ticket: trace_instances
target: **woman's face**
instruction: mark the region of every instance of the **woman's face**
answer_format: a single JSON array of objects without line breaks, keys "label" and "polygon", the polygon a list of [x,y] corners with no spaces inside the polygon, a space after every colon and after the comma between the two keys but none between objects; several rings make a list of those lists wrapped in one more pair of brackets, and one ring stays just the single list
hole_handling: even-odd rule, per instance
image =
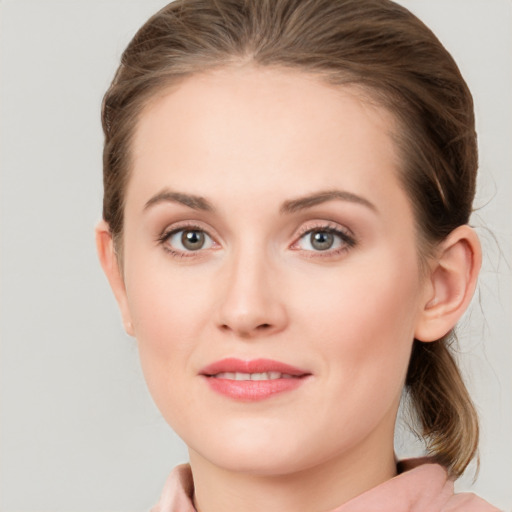
[{"label": "woman's face", "polygon": [[352,89],[328,87],[312,77],[296,72],[244,67],[195,76],[151,102],[140,118],[133,144],[133,171],[127,188],[123,253],[125,296],[121,303],[128,328],[137,338],[143,368],[151,394],[168,422],[190,447],[191,457],[223,468],[260,474],[284,474],[318,465],[368,456],[378,450],[392,453],[394,423],[415,332],[428,292],[421,278],[412,209],[398,178],[399,157],[390,135],[394,128],[390,114],[362,101]]}]

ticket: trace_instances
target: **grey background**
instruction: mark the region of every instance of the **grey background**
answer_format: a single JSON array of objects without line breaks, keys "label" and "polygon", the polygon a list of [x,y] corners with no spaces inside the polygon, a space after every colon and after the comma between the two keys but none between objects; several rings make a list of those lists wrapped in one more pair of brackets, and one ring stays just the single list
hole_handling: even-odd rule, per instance
[{"label": "grey background", "polygon": [[[93,228],[101,214],[101,134],[99,119],[100,103],[125,45],[144,20],[167,2],[160,0],[0,0],[1,146],[0,219],[1,223],[0,510],[4,512],[82,511],[101,512],[143,511],[155,503],[170,468],[187,458],[185,448],[160,417],[147,392],[139,368],[134,341],[124,334],[115,302],[98,265],[94,247]],[[482,418],[481,471],[475,485],[470,471],[458,484],[458,489],[472,489],[505,510],[512,510],[512,272],[511,200],[512,196],[512,0],[404,0],[436,33],[457,59],[475,97],[481,153],[481,174],[473,224],[478,227],[486,254],[478,295],[460,327],[461,362]],[[418,451],[409,435],[397,440],[397,453],[410,456]]]}]

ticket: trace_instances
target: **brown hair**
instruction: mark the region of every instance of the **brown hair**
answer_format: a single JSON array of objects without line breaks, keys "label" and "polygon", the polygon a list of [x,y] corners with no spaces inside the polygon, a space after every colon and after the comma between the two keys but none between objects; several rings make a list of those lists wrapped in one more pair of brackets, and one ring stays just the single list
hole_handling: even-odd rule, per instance
[{"label": "brown hair", "polygon": [[[401,178],[415,212],[420,251],[423,257],[455,228],[468,222],[475,190],[477,153],[472,97],[453,59],[431,31],[406,9],[388,0],[176,0],[154,15],[137,33],[123,54],[120,66],[104,99],[102,117],[105,136],[104,157],[104,192],[103,215],[117,244],[122,236],[124,196],[130,172],[130,145],[139,114],[150,99],[164,89],[195,73],[250,62],[260,66],[284,67],[315,74],[331,84],[350,84],[361,88],[371,99],[392,112],[400,128],[394,136],[402,157]],[[449,348],[452,333],[433,343],[414,342],[405,386],[417,413],[421,432],[431,453],[458,477],[476,453],[478,438],[477,415]]]}]

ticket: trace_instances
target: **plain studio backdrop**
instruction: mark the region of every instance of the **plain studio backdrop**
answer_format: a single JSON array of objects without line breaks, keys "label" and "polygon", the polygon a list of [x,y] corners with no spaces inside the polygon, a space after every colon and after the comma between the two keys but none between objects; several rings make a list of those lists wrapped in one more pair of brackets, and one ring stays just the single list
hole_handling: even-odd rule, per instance
[{"label": "plain studio backdrop", "polygon": [[[1,336],[1,512],[131,512],[146,510],[157,501],[165,478],[174,465],[187,459],[186,449],[161,418],[149,395],[140,372],[135,342],[123,332],[117,308],[96,258],[93,230],[102,209],[100,103],[126,44],[148,16],[167,3],[162,0],[0,0],[1,32]],[[477,209],[472,221],[479,229],[486,256],[477,296],[459,329],[461,363],[482,419],[481,468],[476,484],[472,483],[474,466],[457,485],[459,490],[471,489],[503,509],[512,511],[512,272],[511,200],[512,196],[512,0],[406,0],[402,2],[430,26],[457,60],[475,98],[481,157]],[[400,437],[395,448],[401,457],[419,453],[410,436]]]}]

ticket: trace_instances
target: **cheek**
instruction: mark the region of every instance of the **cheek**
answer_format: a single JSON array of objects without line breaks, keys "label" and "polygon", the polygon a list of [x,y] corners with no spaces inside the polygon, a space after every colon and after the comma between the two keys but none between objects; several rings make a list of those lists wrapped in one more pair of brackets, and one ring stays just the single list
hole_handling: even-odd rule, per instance
[{"label": "cheek", "polygon": [[152,254],[137,253],[133,251],[126,269],[126,285],[129,305],[136,338],[161,356],[165,356],[168,352],[185,350],[194,339],[194,334],[204,326],[206,302],[209,295],[203,284],[209,282],[200,272],[192,267],[177,270],[167,259],[156,251]]},{"label": "cheek", "polygon": [[171,266],[162,257],[151,261],[146,257],[143,265],[138,261],[136,253],[132,253],[132,258],[126,269],[126,281],[128,300],[135,336],[138,343],[141,365],[150,391],[155,401],[165,415],[167,410],[172,408],[175,400],[182,396],[186,396],[186,391],[180,392],[180,385],[195,371],[191,366],[191,356],[202,336],[206,321],[211,317],[207,291],[203,288],[199,294],[196,286],[205,281],[200,275],[183,272],[173,272]]},{"label": "cheek", "polygon": [[[313,292],[303,304],[301,309],[308,312],[309,323],[302,326],[309,330],[308,337],[314,350],[322,355],[322,373],[326,379],[324,400],[315,402],[315,412],[320,430],[317,434],[324,437],[328,445],[338,446],[342,442],[337,439],[341,428],[345,434],[344,438],[352,442],[374,430],[382,423],[388,425],[387,432],[392,432],[397,408],[402,392],[412,345],[417,311],[416,307],[419,288],[414,265],[407,272],[407,266],[387,266],[387,272],[376,271],[366,268],[364,272],[340,273],[339,279],[324,284],[324,293]],[[305,296],[297,289],[295,296]],[[404,270],[408,275],[409,279],[404,279]],[[325,430],[325,425],[333,426]]]},{"label": "cheek", "polygon": [[389,255],[386,259],[382,257],[350,262],[331,272],[315,276],[314,281],[304,282],[301,290],[297,290],[293,295],[302,299],[302,309],[312,311],[308,316],[313,319],[320,315],[323,320],[320,324],[327,326],[339,323],[340,334],[351,332],[355,335],[373,331],[380,333],[381,337],[390,332],[408,332],[415,321],[418,310],[418,301],[421,290],[416,262],[415,258],[402,258],[398,260]]},{"label": "cheek", "polygon": [[[294,290],[293,296],[302,299],[298,309],[303,311],[309,320],[302,328],[310,330],[309,338],[315,341],[317,349],[324,352],[323,357],[336,361],[340,372],[335,378],[341,378],[342,373],[363,384],[370,381],[383,383],[389,379],[394,393],[401,387],[406,371],[419,311],[419,301],[421,288],[415,254],[397,259],[391,253],[366,261],[362,259],[353,264],[348,264],[324,279],[316,279],[314,288]],[[336,367],[330,365],[334,372]]]}]

